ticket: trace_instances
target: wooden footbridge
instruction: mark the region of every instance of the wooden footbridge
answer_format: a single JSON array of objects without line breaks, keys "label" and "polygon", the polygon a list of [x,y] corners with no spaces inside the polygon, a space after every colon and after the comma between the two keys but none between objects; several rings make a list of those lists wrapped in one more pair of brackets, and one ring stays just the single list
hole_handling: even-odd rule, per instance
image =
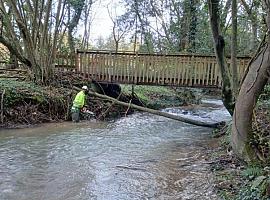
[{"label": "wooden footbridge", "polygon": [[[86,77],[101,82],[151,85],[169,85],[195,87],[219,87],[222,85],[222,81],[219,67],[218,67],[215,56],[174,54],[152,54],[142,53],[120,52],[116,53],[107,51],[85,51],[77,50],[76,54],[71,56],[59,55],[57,57],[55,66],[57,70],[67,70],[82,73]],[[238,57],[238,66],[239,80],[241,79],[251,57]]]}]

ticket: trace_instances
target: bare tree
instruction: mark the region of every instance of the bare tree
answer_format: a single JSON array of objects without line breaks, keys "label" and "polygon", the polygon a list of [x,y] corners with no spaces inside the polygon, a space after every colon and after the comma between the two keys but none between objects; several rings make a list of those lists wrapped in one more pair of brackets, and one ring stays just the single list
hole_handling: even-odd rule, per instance
[{"label": "bare tree", "polygon": [[92,11],[92,5],[97,2],[96,1],[90,0],[85,0],[85,6],[83,12],[83,16],[84,32],[82,40],[82,46],[84,49],[88,49],[89,47],[89,42],[91,30],[91,26],[94,19],[94,17],[96,13]]},{"label": "bare tree", "polygon": [[113,24],[113,28],[112,31],[113,37],[115,44],[115,51],[118,52],[119,48],[119,44],[122,39],[123,39],[125,35],[131,28],[131,27],[129,23],[125,23],[123,19],[119,16],[117,14],[116,5],[110,4],[111,6],[110,8],[108,3],[107,8],[107,10],[111,20]]},{"label": "bare tree", "polygon": [[3,33],[0,37],[0,42],[9,49],[10,53],[14,55],[24,64],[32,70],[36,81],[41,82],[46,82],[52,75],[53,66],[57,49],[59,42],[59,34],[62,30],[66,3],[66,0],[60,0],[56,1],[52,0],[28,0],[24,1],[16,0],[2,0],[0,3],[0,13],[3,18]]}]

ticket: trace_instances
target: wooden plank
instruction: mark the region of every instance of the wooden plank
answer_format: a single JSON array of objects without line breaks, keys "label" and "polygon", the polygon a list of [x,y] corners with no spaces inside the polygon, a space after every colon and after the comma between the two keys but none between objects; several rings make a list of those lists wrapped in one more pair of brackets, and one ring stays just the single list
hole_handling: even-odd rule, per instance
[{"label": "wooden plank", "polygon": [[189,85],[190,70],[191,61],[191,57],[187,57],[187,61],[186,74],[185,79],[186,81],[185,80],[185,85]]},{"label": "wooden plank", "polygon": [[114,66],[112,70],[112,79],[113,83],[115,81],[117,81],[118,70],[119,66],[118,68],[119,64],[119,60],[120,62],[119,57],[121,55],[115,54],[114,54],[113,58],[114,62]]},{"label": "wooden plank", "polygon": [[206,84],[208,87],[209,83],[209,73],[211,66],[211,61],[209,60],[207,60],[206,67],[206,74],[207,72],[206,77],[207,77],[206,80]]},{"label": "wooden plank", "polygon": [[100,55],[100,63],[95,64],[97,65],[97,70],[98,76],[100,81],[102,81],[103,77],[102,76],[104,65],[104,55]]},{"label": "wooden plank", "polygon": [[96,78],[99,80],[101,80],[101,71],[103,63],[102,64],[103,60],[103,56],[102,58],[103,55],[99,55],[98,60],[94,60],[96,59],[92,60],[92,61],[94,65],[95,72],[94,73],[96,74]]},{"label": "wooden plank", "polygon": [[197,58],[197,79],[196,84],[199,85],[200,85],[200,77],[201,73],[200,75],[201,71],[201,58]]},{"label": "wooden plank", "polygon": [[101,69],[101,80],[104,81],[106,80],[106,75],[107,61],[107,55],[109,54],[104,54],[102,55],[103,63],[103,67]]},{"label": "wooden plank", "polygon": [[117,69],[117,73],[116,71],[117,75],[116,79],[119,83],[121,80],[121,71],[123,60],[123,55],[119,55],[119,56],[118,60],[119,58]]},{"label": "wooden plank", "polygon": [[[160,79],[159,72],[160,74],[159,63],[159,57],[154,55],[152,55],[151,58],[151,64],[148,69],[148,81],[151,85],[153,83],[158,84],[159,82],[159,77]],[[155,79],[157,80],[153,80],[153,71],[158,73],[156,73],[156,77]]]},{"label": "wooden plank", "polygon": [[121,71],[121,83],[124,83],[126,78],[125,76],[127,67],[127,63],[129,58],[128,59],[128,55],[125,55],[123,62],[123,65]]},{"label": "wooden plank", "polygon": [[89,55],[88,53],[90,62],[89,65],[90,63],[89,72],[89,76],[94,80],[95,80],[94,73],[94,62],[97,55],[93,53],[90,54]]},{"label": "wooden plank", "polygon": [[185,70],[184,61],[184,57],[179,57],[178,60],[179,58],[180,72],[180,82],[179,80],[180,84],[181,85],[183,86],[184,84],[184,76]]},{"label": "wooden plank", "polygon": [[126,55],[125,66],[125,68],[123,70],[123,77],[122,81],[125,82],[126,82],[127,78],[127,74],[128,64],[130,59],[130,55]]},{"label": "wooden plank", "polygon": [[152,64],[153,66],[153,59],[152,61],[153,57],[154,56],[150,56],[149,59],[149,63],[147,64],[146,73],[146,81],[144,82],[148,83],[149,81],[149,73],[151,66]]},{"label": "wooden plank", "polygon": [[141,83],[144,83],[145,81],[145,72],[147,68],[148,62],[149,62],[146,56],[143,56],[144,62],[143,71],[142,69],[142,73],[141,77],[142,75],[141,79]]},{"label": "wooden plank", "polygon": [[164,84],[165,82],[165,69],[163,56],[162,56],[159,63],[161,63],[159,65],[161,66],[159,66],[161,70],[161,74],[162,80],[161,84]]},{"label": "wooden plank", "polygon": [[166,83],[169,84],[170,84],[171,77],[170,76],[170,72],[171,68],[170,61],[169,57],[165,57],[166,61],[166,73],[167,71],[166,76]]},{"label": "wooden plank", "polygon": [[157,56],[152,56],[152,63],[153,63],[149,69],[149,83],[153,83],[152,77],[152,73],[154,69],[156,72],[156,70],[160,71],[159,65],[160,65],[159,61],[159,57]]},{"label": "wooden plank", "polygon": [[164,66],[162,60],[163,62],[163,55],[161,56],[155,56],[155,62],[154,60],[155,64],[155,70],[160,72],[159,73],[159,75],[158,73],[159,78],[157,78],[157,83],[162,85],[163,83],[164,85]]},{"label": "wooden plank", "polygon": [[201,57],[198,62],[198,79],[197,84],[200,85],[201,84],[202,72],[202,62]]},{"label": "wooden plank", "polygon": [[140,68],[139,73],[139,80],[137,81],[142,82],[143,79],[142,78],[145,65],[145,57],[143,56],[141,56],[141,60],[139,68]]},{"label": "wooden plank", "polygon": [[134,61],[134,56],[129,55],[131,56],[129,56],[130,60],[129,58],[127,67],[126,76],[127,79],[125,80],[129,83],[131,83],[130,78],[131,63]]},{"label": "wooden plank", "polygon": [[199,57],[195,56],[192,58],[194,59],[193,62],[193,66],[194,70],[192,78],[193,79],[192,82],[192,86],[197,85],[198,71],[198,60],[197,62],[198,58]]},{"label": "wooden plank", "polygon": [[215,73],[215,63],[217,62],[213,61],[212,62],[211,75],[211,85],[214,85],[214,80],[215,76],[214,71]]},{"label": "wooden plank", "polygon": [[174,75],[174,80],[173,84],[176,85],[177,83],[177,75],[178,77],[177,68],[177,61],[176,57],[173,57],[173,61]]},{"label": "wooden plank", "polygon": [[189,63],[189,57],[185,57],[184,60],[185,58],[185,65],[184,70],[185,68],[184,79],[184,85],[187,85],[188,81],[187,77],[188,79],[188,71],[189,65],[188,67]]},{"label": "wooden plank", "polygon": [[181,62],[179,57],[176,58],[177,62],[177,67],[176,65],[177,69],[178,77],[177,83],[179,87],[180,84],[181,76],[182,71]]},{"label": "wooden plank", "polygon": [[106,76],[106,80],[110,82],[111,80],[110,68],[111,69],[113,64],[112,61],[112,54],[110,51],[109,54],[107,58],[108,59],[107,63]]},{"label": "wooden plank", "polygon": [[136,85],[138,77],[138,73],[139,65],[138,67],[139,63],[139,59],[140,59],[138,55],[138,52],[136,52],[135,63],[135,64],[133,67],[134,71],[133,84],[134,82]]},{"label": "wooden plank", "polygon": [[214,77],[215,81],[214,83],[217,87],[218,85],[218,78],[219,72],[217,63],[215,62],[214,66],[215,64],[215,79]]},{"label": "wooden plank", "polygon": [[207,85],[206,84],[207,74],[207,70],[208,60],[205,56],[203,59],[204,60],[203,65],[203,69],[202,67],[203,73],[203,86]]},{"label": "wooden plank", "polygon": [[124,60],[125,55],[121,55],[120,57],[120,61],[118,71],[118,77],[117,78],[118,82],[122,82],[122,71]]},{"label": "wooden plank", "polygon": [[128,55],[125,55],[123,63],[121,75],[122,77],[121,81],[124,82],[125,80],[125,73],[127,66],[127,62],[129,58],[128,59]]},{"label": "wooden plank", "polygon": [[141,81],[141,77],[143,66],[143,56],[140,56],[138,60],[140,61],[138,62],[136,67],[137,67],[138,74],[137,75],[137,83],[140,83]]}]

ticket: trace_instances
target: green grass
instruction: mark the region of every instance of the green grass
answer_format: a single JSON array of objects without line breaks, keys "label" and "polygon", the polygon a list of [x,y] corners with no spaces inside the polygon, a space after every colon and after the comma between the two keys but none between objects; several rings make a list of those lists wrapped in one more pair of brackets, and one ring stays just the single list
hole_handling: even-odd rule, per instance
[{"label": "green grass", "polygon": [[[176,89],[166,86],[151,86],[135,85],[134,87],[134,91],[137,96],[147,107],[156,109],[168,107],[175,107],[184,105],[192,103],[198,103],[200,99],[199,95],[195,95],[197,91],[190,89],[176,88]],[[123,93],[130,94],[132,93],[132,86],[130,85],[121,85],[121,86]]]},{"label": "green grass", "polygon": [[21,89],[30,90],[34,92],[38,92],[38,93],[42,91],[42,87],[32,82],[20,81],[13,80],[9,79],[0,79],[0,86],[1,90],[5,89],[12,90],[17,90]]},{"label": "green grass", "polygon": [[[164,86],[144,86],[140,85],[138,86],[134,86],[134,91],[137,96],[143,101],[147,102],[152,100],[151,97],[154,96],[161,96],[165,95],[167,96],[171,96],[175,95],[175,94],[174,90]],[[121,85],[122,90],[124,93],[131,94],[132,90],[132,86],[130,85]]]},{"label": "green grass", "polygon": [[33,82],[22,81],[18,81],[9,79],[0,79],[0,94],[1,92],[2,94],[5,89],[4,100],[5,106],[13,106],[13,105],[29,99],[33,100],[35,102],[40,103],[49,98],[49,97],[53,97],[55,99],[60,99],[64,98],[67,93],[65,89],[61,88],[55,88],[48,86],[44,86],[38,85]]}]

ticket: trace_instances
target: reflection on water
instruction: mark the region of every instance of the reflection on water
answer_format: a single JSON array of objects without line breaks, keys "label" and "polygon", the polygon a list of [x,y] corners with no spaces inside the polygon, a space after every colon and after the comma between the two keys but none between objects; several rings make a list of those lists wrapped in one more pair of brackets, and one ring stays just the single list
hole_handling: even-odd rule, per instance
[{"label": "reflection on water", "polygon": [[212,129],[194,126],[161,117],[143,113],[138,113],[125,118],[120,119],[112,123],[88,122],[77,124],[68,123],[58,124],[50,124],[35,128],[3,131],[0,132],[0,200],[28,200],[32,199],[61,200],[85,200],[96,199],[100,200],[153,199],[217,199],[211,183],[212,177],[208,170],[208,166],[204,155],[215,142],[209,135]]}]

